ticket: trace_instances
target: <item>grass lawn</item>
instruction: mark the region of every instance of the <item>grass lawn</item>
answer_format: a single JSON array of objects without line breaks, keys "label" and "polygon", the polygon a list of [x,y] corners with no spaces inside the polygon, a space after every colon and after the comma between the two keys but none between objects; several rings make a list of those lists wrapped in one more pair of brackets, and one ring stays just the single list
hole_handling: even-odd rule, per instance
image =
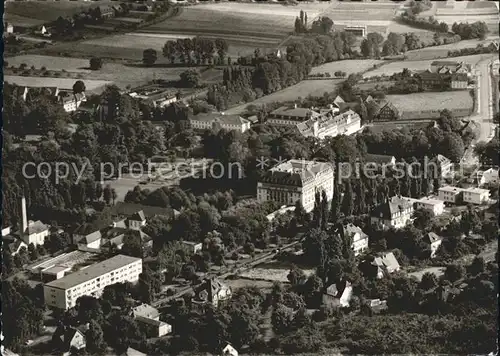
[{"label": "grass lawn", "polygon": [[339,79],[333,80],[305,80],[297,84],[258,99],[232,108],[225,111],[228,114],[238,114],[243,113],[248,105],[261,105],[276,102],[294,101],[298,99],[299,97],[304,98],[309,95],[316,96],[322,96],[326,92],[334,91],[337,85],[344,80]]},{"label": "grass lawn", "polygon": [[[70,78],[60,78],[38,77],[12,76],[8,75],[4,77],[4,81],[12,84],[16,84],[20,86],[45,87],[57,87],[61,89],[72,89],[74,82],[75,84],[76,79]],[[111,81],[99,80],[92,80],[84,79],[84,81],[87,91],[99,93],[107,84],[111,84]]]},{"label": "grass lawn", "polygon": [[371,68],[375,65],[384,62],[383,60],[376,60],[369,59],[365,60],[344,60],[333,62],[323,64],[312,69],[310,74],[322,73],[329,72],[333,77],[334,71],[344,71],[348,75],[352,73],[357,73],[362,72]]},{"label": "grass lawn", "polygon": [[[390,75],[401,72],[405,68],[412,70],[424,70],[429,69],[431,64],[433,60],[429,58],[428,60],[410,61],[409,60],[392,62],[382,66],[375,70],[369,72],[364,75],[364,77],[376,76],[383,75]],[[474,66],[480,61],[484,59],[491,58],[495,56],[495,54],[480,54],[476,55],[457,57],[451,58],[451,60],[458,62],[462,61],[466,63],[470,64]]]},{"label": "grass lawn", "polygon": [[58,57],[38,55],[22,55],[8,58],[5,59],[9,63],[9,67],[13,65],[17,67],[24,63],[29,67],[34,66],[38,69],[45,67],[49,70],[64,70],[70,72],[78,72],[87,73],[91,71],[88,69],[89,63],[88,59],[72,58]]}]

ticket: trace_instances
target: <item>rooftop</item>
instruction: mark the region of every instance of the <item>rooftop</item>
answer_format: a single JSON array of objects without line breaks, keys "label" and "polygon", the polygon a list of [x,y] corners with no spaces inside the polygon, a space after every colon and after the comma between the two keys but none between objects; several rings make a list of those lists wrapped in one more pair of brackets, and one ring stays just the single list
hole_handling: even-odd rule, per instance
[{"label": "rooftop", "polygon": [[278,165],[266,172],[262,178],[261,182],[298,186],[302,186],[307,181],[314,178],[318,174],[332,168],[331,164],[323,162],[301,160],[293,159]]},{"label": "rooftop", "polygon": [[83,283],[130,264],[138,261],[142,261],[142,259],[124,255],[118,255],[106,260],[95,264],[57,280],[47,283],[46,286],[61,289],[68,289]]},{"label": "rooftop", "polygon": [[241,125],[250,122],[246,119],[245,119],[239,115],[226,115],[222,113],[200,113],[189,118],[190,120],[208,122],[218,122],[222,125]]},{"label": "rooftop", "polygon": [[440,191],[452,192],[459,193],[463,191],[465,189],[451,186],[443,186],[445,187],[440,187],[439,190]]},{"label": "rooftop", "polygon": [[148,304],[142,304],[132,309],[135,317],[154,318],[155,318],[159,317],[160,313],[159,313],[158,309],[155,308]]},{"label": "rooftop", "polygon": [[155,326],[159,327],[163,325],[168,325],[168,324],[162,321],[148,318],[140,316],[137,316],[136,319],[137,321],[141,322]]},{"label": "rooftop", "polygon": [[398,196],[394,196],[384,203],[378,205],[372,212],[373,216],[390,218],[395,213],[409,209],[413,207],[413,203],[404,197]]},{"label": "rooftop", "polygon": [[489,191],[488,189],[484,189],[475,187],[469,187],[471,188],[461,189],[465,192],[467,192],[477,194],[484,194],[489,193]]},{"label": "rooftop", "polygon": [[319,116],[319,113],[307,108],[303,108],[282,106],[275,110],[270,113],[271,116],[286,116],[298,118],[303,119]]},{"label": "rooftop", "polygon": [[416,201],[426,204],[438,205],[443,204],[445,203],[442,200],[434,199],[426,197],[425,197],[418,200]]},{"label": "rooftop", "polygon": [[56,274],[60,272],[65,272],[70,270],[71,268],[67,266],[55,266],[42,270],[43,273],[50,274]]},{"label": "rooftop", "polygon": [[393,156],[377,154],[369,154],[369,153],[365,155],[365,161],[367,162],[379,164],[391,164],[394,158],[396,157]]}]

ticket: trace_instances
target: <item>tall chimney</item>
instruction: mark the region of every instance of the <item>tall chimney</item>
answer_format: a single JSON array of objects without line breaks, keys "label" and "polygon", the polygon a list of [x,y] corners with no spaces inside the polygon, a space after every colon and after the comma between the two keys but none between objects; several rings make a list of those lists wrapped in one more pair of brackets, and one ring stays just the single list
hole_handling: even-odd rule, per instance
[{"label": "tall chimney", "polygon": [[26,200],[24,196],[23,196],[21,200],[21,206],[22,222],[20,234],[23,235],[26,231],[28,227],[27,213],[26,204]]}]

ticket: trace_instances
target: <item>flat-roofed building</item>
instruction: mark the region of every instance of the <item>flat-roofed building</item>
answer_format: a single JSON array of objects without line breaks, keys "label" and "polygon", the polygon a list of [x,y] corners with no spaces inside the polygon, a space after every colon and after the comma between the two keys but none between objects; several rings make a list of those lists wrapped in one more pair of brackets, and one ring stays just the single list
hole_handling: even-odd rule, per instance
[{"label": "flat-roofed building", "polygon": [[90,296],[99,297],[105,287],[112,284],[127,282],[136,282],[142,272],[142,259],[123,255],[117,255],[107,260],[100,262],[48,283],[44,285],[44,294],[45,304],[52,307],[65,310],[74,307],[79,296]]},{"label": "flat-roofed building", "polygon": [[328,200],[331,200],[333,195],[333,180],[334,174],[332,165],[328,163],[302,160],[290,160],[271,169],[264,174],[257,184],[257,198],[259,202],[263,202],[271,200],[284,205],[295,205],[299,200],[308,213],[314,209],[315,193],[325,190]]},{"label": "flat-roofed building", "polygon": [[488,202],[490,198],[490,192],[488,189],[484,189],[472,187],[471,188],[463,189],[463,201],[466,203],[476,204],[478,205],[483,204]]},{"label": "flat-roofed building", "polygon": [[415,201],[415,208],[418,209],[424,209],[433,212],[434,216],[438,216],[442,214],[444,211],[444,201],[441,200],[425,197]]},{"label": "flat-roofed building", "polygon": [[443,201],[449,203],[453,203],[455,204],[460,202],[463,196],[463,189],[461,188],[450,186],[445,186],[438,189],[438,198]]}]

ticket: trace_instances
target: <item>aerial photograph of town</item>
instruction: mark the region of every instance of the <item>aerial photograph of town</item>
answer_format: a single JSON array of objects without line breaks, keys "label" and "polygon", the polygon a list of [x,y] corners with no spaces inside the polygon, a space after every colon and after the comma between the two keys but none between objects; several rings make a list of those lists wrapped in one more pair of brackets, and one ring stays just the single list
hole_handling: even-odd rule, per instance
[{"label": "aerial photograph of town", "polygon": [[498,355],[499,121],[499,2],[441,0],[4,0],[3,23],[2,194],[1,355],[201,356],[350,355]]}]

